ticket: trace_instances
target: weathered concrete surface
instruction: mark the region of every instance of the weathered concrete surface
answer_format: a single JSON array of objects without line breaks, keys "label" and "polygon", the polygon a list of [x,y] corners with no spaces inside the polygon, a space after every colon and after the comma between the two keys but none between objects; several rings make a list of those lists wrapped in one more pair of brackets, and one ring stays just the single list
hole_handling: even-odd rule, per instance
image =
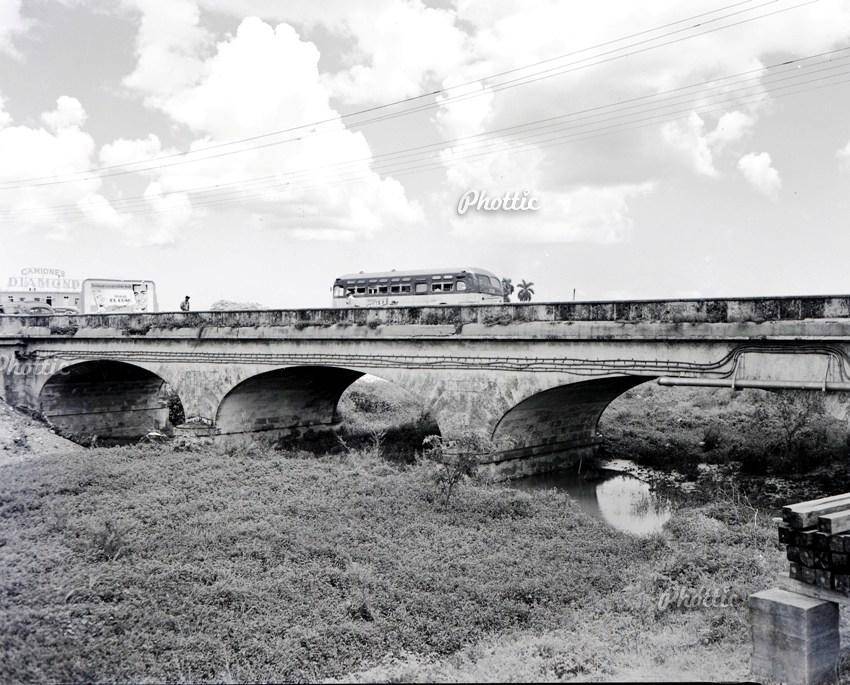
[{"label": "weathered concrete surface", "polygon": [[[333,424],[338,397],[352,381],[367,373],[382,377],[413,393],[432,414],[446,438],[473,431],[492,437],[500,448],[495,462],[482,458],[493,472],[514,475],[548,469],[592,450],[599,416],[610,401],[633,385],[659,377],[708,381],[731,385],[735,382],[815,383],[833,388],[850,387],[850,297],[768,298],[744,300],[548,304],[452,307],[183,313],[41,317],[0,317],[0,363],[15,363],[24,373],[6,373],[2,392],[9,404],[68,417],[81,392],[56,380],[55,375],[84,362],[113,361],[140,368],[175,389],[188,417],[206,421],[218,435],[276,431]],[[153,381],[145,391],[125,385],[130,404],[120,404],[117,391],[98,400],[114,415],[115,425],[134,423],[124,415],[141,405],[154,423],[158,416]]]},{"label": "weathered concrete surface", "polygon": [[840,649],[838,604],[808,597],[776,588],[772,589],[750,595],[749,601],[752,643],[753,647],[751,669],[754,676],[792,685],[814,685],[835,681]]},{"label": "weathered concrete surface", "polygon": [[506,412],[492,431],[496,443],[507,444],[513,441],[513,446],[504,452],[505,458],[522,459],[560,450],[590,446],[594,443],[596,426],[603,411],[614,398],[646,379],[627,375],[574,382],[537,393],[522,401]]}]

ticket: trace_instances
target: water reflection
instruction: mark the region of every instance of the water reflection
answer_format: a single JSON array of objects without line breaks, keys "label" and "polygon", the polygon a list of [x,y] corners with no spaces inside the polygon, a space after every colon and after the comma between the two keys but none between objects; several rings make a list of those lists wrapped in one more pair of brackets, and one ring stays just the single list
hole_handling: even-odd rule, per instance
[{"label": "water reflection", "polygon": [[614,528],[637,535],[646,535],[659,531],[672,514],[670,501],[652,492],[648,483],[622,472],[606,469],[600,469],[588,474],[580,474],[573,470],[541,474],[511,481],[511,485],[528,490],[543,490],[553,488],[564,491],[576,500],[580,507],[588,513],[605,521]]}]

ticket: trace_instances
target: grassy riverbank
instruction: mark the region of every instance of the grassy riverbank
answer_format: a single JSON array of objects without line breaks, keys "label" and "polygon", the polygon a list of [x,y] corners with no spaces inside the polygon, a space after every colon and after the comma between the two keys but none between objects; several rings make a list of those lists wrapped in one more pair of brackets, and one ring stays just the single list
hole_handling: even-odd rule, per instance
[{"label": "grassy riverbank", "polygon": [[783,563],[768,520],[730,502],[680,513],[661,534],[640,541],[583,514],[566,495],[555,492],[529,494],[467,480],[445,508],[434,498],[433,465],[398,466],[359,452],[318,459],[254,449],[227,455],[206,447],[194,452],[149,446],[80,451],[42,456],[0,466],[0,633],[5,648],[0,673],[2,682],[118,680],[309,680],[360,675],[364,678],[624,678],[637,676],[743,678],[747,667],[745,606],[736,598],[728,608],[657,610],[658,596],[671,586],[733,588],[741,595],[768,586]]},{"label": "grassy riverbank", "polygon": [[847,417],[834,415],[846,412],[846,397],[833,395],[825,397],[817,392],[776,392],[696,388],[667,388],[648,382],[631,390],[615,400],[602,416],[599,426],[606,456],[630,459],[641,465],[667,472],[676,471],[688,480],[701,482],[706,478],[701,464],[713,465],[712,479],[724,474],[727,482],[734,482],[754,501],[769,507],[850,490],[850,424]]},{"label": "grassy riverbank", "polygon": [[[816,406],[790,404],[777,410],[774,395],[640,386],[613,403],[600,425],[609,453],[664,470],[676,469],[699,486],[659,534],[641,540],[613,530],[580,510],[567,495],[553,491],[528,493],[470,479],[462,481],[447,505],[442,505],[436,477],[443,467],[413,459],[413,451],[432,429],[414,400],[386,383],[357,384],[342,398],[343,440],[327,446],[333,454],[275,451],[262,447],[222,451],[210,445],[186,443],[86,450],[61,440],[33,421],[5,409],[0,425],[0,638],[3,644],[0,681],[128,681],[427,680],[745,679],[748,670],[747,593],[769,587],[786,566],[770,520],[771,508],[808,490],[816,496],[848,488],[845,427]],[[661,607],[659,601],[676,588],[724,593],[728,607]],[[796,413],[805,415],[792,442],[779,424]]]}]

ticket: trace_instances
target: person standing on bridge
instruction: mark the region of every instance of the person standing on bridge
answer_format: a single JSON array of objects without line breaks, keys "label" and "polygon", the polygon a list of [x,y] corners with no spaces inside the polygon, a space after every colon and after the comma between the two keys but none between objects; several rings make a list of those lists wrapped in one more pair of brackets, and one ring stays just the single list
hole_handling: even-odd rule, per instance
[{"label": "person standing on bridge", "polygon": [[180,310],[188,312],[190,309],[190,297],[187,295],[181,303],[180,306]]}]

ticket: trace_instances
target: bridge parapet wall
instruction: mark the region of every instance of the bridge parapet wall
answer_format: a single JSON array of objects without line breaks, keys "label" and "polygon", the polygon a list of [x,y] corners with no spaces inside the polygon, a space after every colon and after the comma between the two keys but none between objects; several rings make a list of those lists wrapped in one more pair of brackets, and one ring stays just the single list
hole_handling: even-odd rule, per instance
[{"label": "bridge parapet wall", "polygon": [[[264,331],[266,335],[325,337],[321,331],[333,328],[333,335],[343,334],[347,337],[366,336],[377,328],[414,336],[426,333],[438,336],[456,334],[497,337],[520,324],[520,330],[533,332],[536,328],[527,324],[605,323],[610,324],[747,324],[850,321],[850,296],[836,296],[552,303],[457,306],[187,312],[53,316],[0,316],[0,337],[95,337],[102,336],[209,337],[213,335],[241,336]],[[681,334],[680,327],[662,328],[657,330]],[[545,335],[552,328],[543,326],[538,329]]]}]

